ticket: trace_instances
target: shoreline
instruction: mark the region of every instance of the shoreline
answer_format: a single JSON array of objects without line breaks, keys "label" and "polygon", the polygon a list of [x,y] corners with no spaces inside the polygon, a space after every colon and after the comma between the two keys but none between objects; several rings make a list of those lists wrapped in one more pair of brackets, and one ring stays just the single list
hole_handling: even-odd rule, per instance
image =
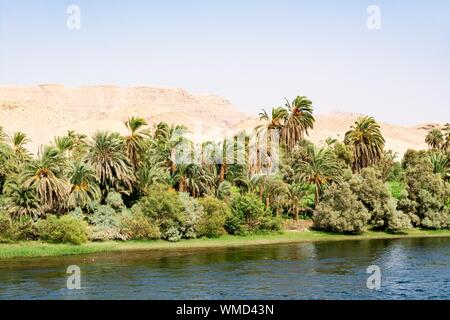
[{"label": "shoreline", "polygon": [[229,248],[296,243],[323,242],[395,239],[427,238],[442,237],[450,237],[450,230],[411,230],[403,234],[395,234],[384,232],[376,232],[372,231],[366,232],[360,235],[347,235],[330,233],[318,231],[286,231],[280,234],[253,235],[247,236],[225,236],[213,239],[201,239],[183,240],[179,242],[173,243],[161,240],[153,241],[133,241],[121,242],[117,241],[103,242],[91,242],[78,246],[66,244],[53,244],[37,241],[32,241],[0,244],[0,262],[12,259],[29,258],[38,258],[81,255],[85,255],[97,253],[113,253],[147,251],[164,251],[183,250],[192,251],[211,248]]}]

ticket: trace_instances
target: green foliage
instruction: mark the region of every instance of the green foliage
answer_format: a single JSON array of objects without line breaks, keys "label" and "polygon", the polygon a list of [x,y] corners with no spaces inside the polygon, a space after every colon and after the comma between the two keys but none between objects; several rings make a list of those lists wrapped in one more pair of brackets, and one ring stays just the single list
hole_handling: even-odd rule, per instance
[{"label": "green foliage", "polygon": [[203,216],[203,207],[199,204],[198,200],[191,197],[186,193],[180,193],[179,198],[184,208],[183,214],[184,216],[179,230],[183,238],[189,239],[192,238],[196,238],[198,232],[199,224]]},{"label": "green foliage", "polygon": [[238,234],[243,235],[261,231],[272,231],[278,230],[277,224],[271,224],[271,220],[273,219],[267,211],[266,212],[265,206],[257,196],[253,194],[243,194],[245,195],[240,195],[233,199],[231,206],[232,215],[227,220],[225,226],[226,230],[231,234]]},{"label": "green foliage", "polygon": [[442,179],[441,175],[434,173],[433,167],[426,153],[409,150],[405,155],[403,163],[405,170],[404,178],[406,185],[406,191],[401,197],[399,203],[399,208],[406,213],[409,214],[414,225],[434,229],[449,228],[449,213],[445,206],[446,201],[450,198],[450,185]]},{"label": "green foliage", "polygon": [[371,217],[368,224],[377,229],[387,229],[394,230],[411,228],[410,218],[402,212],[397,210],[397,201],[393,198],[387,185],[383,183],[382,179],[380,177],[381,173],[373,168],[363,168],[361,172],[350,181],[350,186],[353,192],[364,205]]},{"label": "green foliage", "polygon": [[44,220],[40,220],[36,225],[37,231],[38,236],[42,239],[49,242],[56,243],[68,243],[78,245],[85,243],[88,239],[88,226],[86,222],[82,221],[73,217],[69,215],[63,216],[59,218],[55,216],[51,215]]},{"label": "green foliage", "polygon": [[[167,239],[173,236],[174,232],[173,231],[174,227],[178,231],[184,223],[184,206],[177,193],[168,189],[168,187],[164,185],[154,185],[149,188],[146,196],[141,199],[131,210],[135,213],[140,213],[149,218],[152,223],[159,227],[162,234],[162,238]],[[169,236],[169,230],[171,231]]]},{"label": "green foliage", "polygon": [[345,135],[345,144],[351,148],[353,152],[353,162],[352,166],[355,171],[359,171],[363,168],[377,164],[383,155],[383,149],[385,144],[385,140],[382,135],[379,124],[371,117],[360,117]]},{"label": "green foliage", "polygon": [[394,198],[398,200],[401,199],[402,195],[404,195],[406,191],[406,188],[404,183],[399,181],[390,181],[388,184],[392,195]]},{"label": "green foliage", "polygon": [[123,216],[120,221],[120,231],[124,236],[126,240],[153,240],[160,239],[161,233],[157,225],[152,224],[149,218],[140,213],[135,214],[128,214]]},{"label": "green foliage", "polygon": [[203,207],[204,214],[203,215],[199,222],[198,233],[198,237],[203,237],[214,238],[226,234],[225,227],[226,220],[231,216],[231,211],[227,203],[213,197],[206,197],[199,200],[200,205]]},{"label": "green foliage", "polygon": [[121,210],[125,208],[124,202],[120,193],[112,191],[110,191],[107,196],[106,201],[106,205],[110,206],[112,208],[117,211]]},{"label": "green foliage", "polygon": [[10,234],[12,227],[12,221],[9,214],[6,212],[0,212],[0,242],[5,242],[10,238]]},{"label": "green foliage", "polygon": [[343,183],[339,185],[334,184],[326,190],[320,203],[317,208],[317,213],[314,218],[314,227],[317,229],[326,231],[352,233],[360,233],[366,230],[367,224],[370,218],[370,214],[363,204],[352,191],[348,183]]}]

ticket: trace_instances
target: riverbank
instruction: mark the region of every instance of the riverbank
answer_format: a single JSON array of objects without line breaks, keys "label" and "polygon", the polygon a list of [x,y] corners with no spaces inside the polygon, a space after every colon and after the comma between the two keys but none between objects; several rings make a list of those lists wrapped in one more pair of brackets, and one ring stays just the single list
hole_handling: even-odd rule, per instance
[{"label": "riverbank", "polygon": [[243,237],[239,236],[225,236],[215,239],[203,239],[183,240],[179,242],[173,243],[161,240],[157,241],[99,242],[92,242],[78,246],[63,244],[52,244],[41,242],[24,242],[8,244],[0,244],[0,260],[16,258],[48,257],[109,252],[140,251],[163,250],[190,250],[212,248],[219,248],[291,243],[330,241],[348,241],[357,240],[413,238],[430,237],[450,237],[450,230],[411,230],[403,234],[394,234],[383,232],[367,232],[360,235],[346,235],[329,233],[317,231],[307,231],[303,232],[291,231],[287,231],[281,234],[255,235],[247,236]]}]

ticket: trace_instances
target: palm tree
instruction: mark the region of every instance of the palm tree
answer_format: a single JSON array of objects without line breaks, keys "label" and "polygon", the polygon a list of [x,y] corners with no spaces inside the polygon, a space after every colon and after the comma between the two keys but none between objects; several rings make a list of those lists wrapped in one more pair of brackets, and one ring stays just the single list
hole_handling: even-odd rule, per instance
[{"label": "palm tree", "polygon": [[63,175],[64,167],[64,162],[58,149],[54,147],[46,146],[39,153],[37,159],[25,163],[19,175],[19,179],[22,183],[23,189],[34,188],[43,208],[49,211],[53,211],[57,212],[64,208],[64,206],[68,190],[67,182]]},{"label": "palm tree", "polygon": [[70,188],[68,199],[68,207],[72,209],[77,207],[84,208],[93,201],[99,200],[101,197],[101,192],[98,183],[98,179],[93,168],[88,164],[80,161],[76,161],[71,164],[67,174],[68,178],[69,178]]},{"label": "palm tree", "polygon": [[7,138],[7,136],[5,132],[3,127],[1,125],[0,128],[0,143],[5,142],[6,142]]},{"label": "palm tree", "polygon": [[100,182],[100,187],[105,194],[111,187],[118,191],[127,192],[132,190],[132,183],[134,179],[131,165],[129,160],[123,152],[123,142],[119,134],[106,131],[99,131],[93,135],[92,140],[88,144],[89,151],[87,155],[87,162],[93,167]]},{"label": "palm tree", "polygon": [[298,96],[290,103],[286,98],[286,107],[289,111],[289,115],[286,122],[281,131],[281,139],[284,143],[286,147],[288,152],[292,151],[298,142],[304,138],[305,134],[308,135],[308,130],[313,129],[315,120],[313,115],[313,111],[312,102],[304,96]]},{"label": "palm tree", "polygon": [[325,140],[325,145],[329,148],[333,148],[339,141],[337,139],[330,137]]},{"label": "palm tree", "polygon": [[438,150],[441,149],[444,144],[444,136],[440,129],[434,128],[430,130],[425,139],[425,142],[429,145],[430,149],[434,150]]},{"label": "palm tree", "polygon": [[87,144],[87,135],[78,133],[70,129],[67,133],[67,137],[72,141],[73,145],[70,149],[70,157],[76,160],[80,160],[86,155],[88,147]]},{"label": "palm tree", "polygon": [[189,192],[194,198],[200,196],[204,194],[209,194],[214,192],[215,179],[213,175],[206,170],[200,166],[196,164],[190,164],[186,165],[179,165],[175,177],[179,187],[179,192]]},{"label": "palm tree", "polygon": [[324,188],[333,182],[340,183],[342,179],[342,170],[338,163],[332,150],[325,148],[318,149],[314,147],[308,161],[302,160],[298,163],[294,165],[295,177],[297,182],[302,183],[306,183],[315,187],[315,206],[316,208]]},{"label": "palm tree", "polygon": [[289,190],[288,184],[281,179],[277,177],[268,177],[265,188],[265,199],[266,209],[269,209],[272,204],[275,207],[276,215],[279,216],[279,212],[282,206],[286,203],[287,197]]},{"label": "palm tree", "polygon": [[68,158],[70,157],[70,154],[73,149],[75,145],[75,143],[73,139],[72,139],[68,136],[59,136],[54,138],[54,140],[53,144],[60,152],[62,154]]},{"label": "palm tree", "polygon": [[385,141],[381,133],[380,127],[373,117],[363,117],[358,119],[355,123],[345,135],[344,143],[352,147],[353,153],[353,163],[352,167],[356,172],[364,168],[375,164],[382,158]]},{"label": "palm tree", "polygon": [[177,169],[176,157],[177,147],[191,143],[184,136],[187,132],[187,127],[180,125],[175,126],[173,125],[169,126],[167,123],[161,122],[155,128],[153,139],[151,142],[153,150],[163,158],[167,163],[170,169],[170,174],[174,175]]},{"label": "palm tree", "polygon": [[5,188],[5,193],[7,197],[5,208],[12,217],[17,218],[24,216],[29,216],[36,219],[43,214],[43,211],[39,200],[37,196],[34,188],[30,187],[26,187],[14,180],[11,180],[6,183]]},{"label": "palm tree", "polygon": [[140,166],[136,172],[136,182],[138,186],[139,191],[145,194],[147,189],[152,185],[156,184],[161,183],[161,184],[168,183],[169,179],[169,170],[166,165],[166,162],[159,157],[159,155],[154,155],[146,158],[146,161]]},{"label": "palm tree", "polygon": [[287,109],[283,107],[274,107],[276,108],[272,108],[272,110],[271,115],[268,114],[266,110],[263,109],[261,113],[259,115],[261,121],[265,121],[266,123],[262,125],[257,126],[256,129],[257,131],[262,130],[281,130],[289,116],[289,113]]},{"label": "palm tree", "polygon": [[445,179],[448,179],[450,176],[450,160],[447,155],[441,152],[432,152],[429,157],[433,167],[434,173],[439,174]]},{"label": "palm tree", "polygon": [[286,203],[295,220],[297,221],[299,216],[299,213],[301,209],[301,200],[305,197],[306,193],[302,185],[303,184],[298,184],[294,183],[292,184],[288,184],[288,188],[289,188],[286,200]]},{"label": "palm tree", "polygon": [[140,154],[143,146],[142,141],[147,137],[146,133],[141,130],[143,126],[147,125],[145,119],[132,117],[125,122],[124,123],[129,131],[129,135],[125,137],[124,142],[125,152],[127,156],[130,160],[135,171],[140,163]]},{"label": "palm tree", "polygon": [[18,159],[21,161],[31,158],[29,153],[25,147],[25,145],[31,141],[27,136],[25,133],[18,131],[20,132],[14,132],[10,137],[10,142],[12,146],[14,152]]}]

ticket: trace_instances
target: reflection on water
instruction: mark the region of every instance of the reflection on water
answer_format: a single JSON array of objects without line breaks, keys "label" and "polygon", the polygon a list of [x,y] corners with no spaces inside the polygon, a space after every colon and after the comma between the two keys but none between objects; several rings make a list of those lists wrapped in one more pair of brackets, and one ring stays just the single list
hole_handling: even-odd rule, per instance
[{"label": "reflection on water", "polygon": [[[423,239],[384,240],[291,244],[197,251],[150,252],[106,254],[54,258],[0,261],[0,299],[7,299],[450,299],[450,238],[429,238]],[[380,291],[372,291],[366,288],[366,268],[371,265],[379,265],[382,273],[382,286]],[[81,281],[82,289],[73,291],[66,289],[67,274],[66,270],[69,265],[78,265],[82,269]]]}]

